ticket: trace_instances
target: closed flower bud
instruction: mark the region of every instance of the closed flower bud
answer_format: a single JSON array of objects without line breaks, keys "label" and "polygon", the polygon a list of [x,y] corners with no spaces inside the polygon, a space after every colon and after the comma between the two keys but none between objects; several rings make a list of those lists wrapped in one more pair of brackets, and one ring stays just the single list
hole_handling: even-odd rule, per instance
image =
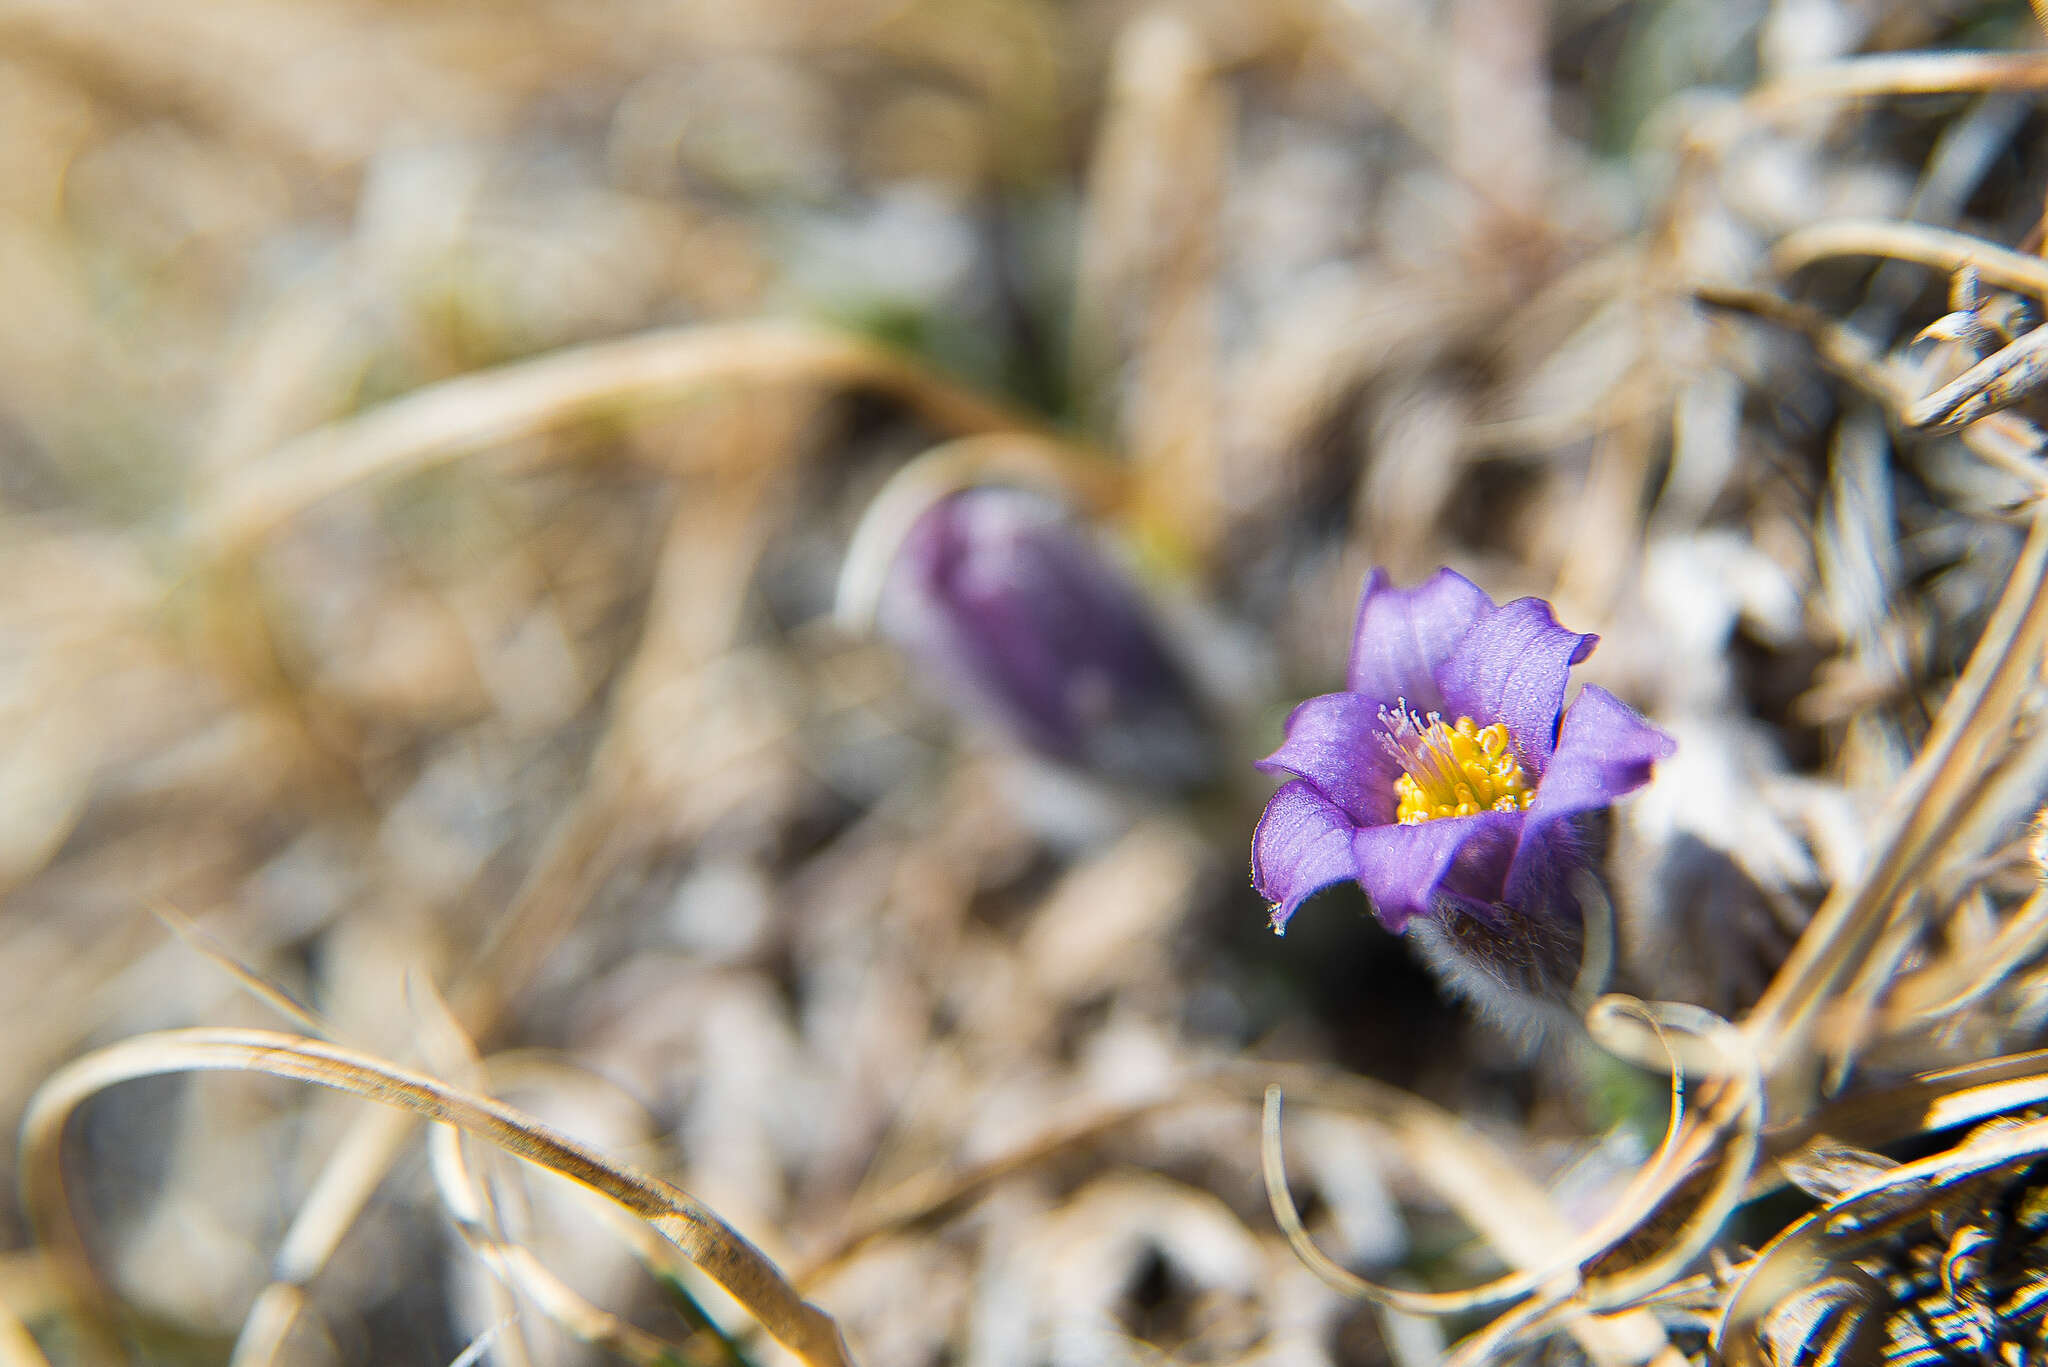
[{"label": "closed flower bud", "polygon": [[1201,710],[1185,673],[1126,575],[1052,499],[1024,490],[985,485],[946,495],[921,514],[904,537],[883,582],[877,614],[879,629],[937,683],[952,702],[1046,757],[1122,782],[1169,789],[1197,784],[1213,771],[1213,753]]}]

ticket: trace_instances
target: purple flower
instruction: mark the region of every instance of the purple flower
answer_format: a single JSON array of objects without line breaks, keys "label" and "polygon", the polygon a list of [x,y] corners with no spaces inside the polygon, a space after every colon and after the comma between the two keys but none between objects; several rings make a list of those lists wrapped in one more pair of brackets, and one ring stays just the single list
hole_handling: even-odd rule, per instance
[{"label": "purple flower", "polygon": [[1382,570],[1369,576],[1360,605],[1344,691],[1308,699],[1289,715],[1284,743],[1259,767],[1293,775],[1271,798],[1253,836],[1254,880],[1279,932],[1307,896],[1334,882],[1356,880],[1389,930],[1424,929],[1424,942],[1519,988],[1554,992],[1578,951],[1581,917],[1573,883],[1597,845],[1597,812],[1649,779],[1653,762],[1672,753],[1672,741],[1605,690],[1589,685],[1564,709],[1568,669],[1589,655],[1598,638],[1560,627],[1546,602],[1528,597],[1498,606],[1475,584],[1446,568],[1415,589],[1395,590]]},{"label": "purple flower", "polygon": [[1199,782],[1214,765],[1208,729],[1186,676],[1127,577],[1052,499],[1012,487],[982,486],[947,495],[919,516],[896,553],[881,594],[877,620],[882,630],[961,705],[1043,755],[1119,780],[1167,788]]}]

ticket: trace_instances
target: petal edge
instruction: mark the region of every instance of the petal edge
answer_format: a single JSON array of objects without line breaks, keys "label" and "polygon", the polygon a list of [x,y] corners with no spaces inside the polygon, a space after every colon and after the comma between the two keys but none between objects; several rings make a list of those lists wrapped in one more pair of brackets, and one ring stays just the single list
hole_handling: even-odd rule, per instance
[{"label": "petal edge", "polygon": [[1396,589],[1384,569],[1374,569],[1363,586],[1347,671],[1347,689],[1390,707],[1403,698],[1418,713],[1443,708],[1437,677],[1468,631],[1495,608],[1489,596],[1470,580],[1446,567],[1412,589]]},{"label": "petal edge", "polygon": [[1590,655],[1599,637],[1570,631],[1558,624],[1548,602],[1527,596],[1503,605],[1474,624],[1438,676],[1447,703],[1446,714],[1470,715],[1483,725],[1495,721],[1506,723],[1518,761],[1533,777],[1542,777],[1554,751],[1570,668]]},{"label": "petal edge", "polygon": [[1322,796],[1334,803],[1358,827],[1391,822],[1397,807],[1393,785],[1401,770],[1379,741],[1383,731],[1378,719],[1378,704],[1358,693],[1323,694],[1298,704],[1287,717],[1283,745],[1255,765],[1262,770],[1286,772],[1311,782]]},{"label": "petal edge", "polygon": [[1510,876],[1510,887],[1523,888],[1542,881],[1544,871],[1534,866],[1575,843],[1567,836],[1553,837],[1573,815],[1604,808],[1650,781],[1654,764],[1675,752],[1676,742],[1614,695],[1594,684],[1583,687],[1562,719],[1556,751],[1525,816],[1528,824]]},{"label": "petal edge", "polygon": [[1411,825],[1382,825],[1358,831],[1352,845],[1357,877],[1372,901],[1375,914],[1389,930],[1399,933],[1412,918],[1433,913],[1440,890],[1483,906],[1499,900],[1524,821],[1524,813],[1483,812],[1473,816],[1444,818]]},{"label": "petal edge", "polygon": [[1268,802],[1255,829],[1252,844],[1253,887],[1272,904],[1271,921],[1276,933],[1284,933],[1287,921],[1308,897],[1325,887],[1357,876],[1351,840],[1357,829],[1344,812],[1306,780],[1296,779],[1282,786]]}]

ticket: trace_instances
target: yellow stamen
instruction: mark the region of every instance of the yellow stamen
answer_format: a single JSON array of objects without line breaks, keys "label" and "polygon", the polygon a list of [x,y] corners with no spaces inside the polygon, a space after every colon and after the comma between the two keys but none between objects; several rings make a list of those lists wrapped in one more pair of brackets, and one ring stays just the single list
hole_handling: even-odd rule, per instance
[{"label": "yellow stamen", "polygon": [[1486,810],[1508,812],[1526,809],[1535,793],[1512,751],[1506,726],[1498,722],[1481,728],[1471,717],[1461,717],[1449,726],[1435,713],[1423,724],[1404,708],[1396,715],[1382,714],[1389,723],[1389,739],[1405,770],[1395,781],[1398,823],[1411,824],[1447,817],[1475,815]]}]

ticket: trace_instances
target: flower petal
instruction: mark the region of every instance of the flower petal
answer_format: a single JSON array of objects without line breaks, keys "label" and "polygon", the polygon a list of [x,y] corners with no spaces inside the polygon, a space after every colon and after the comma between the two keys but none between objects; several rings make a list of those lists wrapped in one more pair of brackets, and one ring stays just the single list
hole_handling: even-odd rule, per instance
[{"label": "flower petal", "polygon": [[1569,668],[1589,656],[1598,639],[1595,635],[1571,632],[1558,624],[1548,603],[1531,597],[1512,601],[1475,621],[1437,675],[1448,715],[1469,715],[1482,724],[1498,721],[1507,725],[1517,760],[1534,778],[1544,776],[1555,745]]},{"label": "flower petal", "polygon": [[1593,684],[1582,688],[1563,720],[1555,753],[1527,813],[1531,820],[1550,819],[1565,813],[1602,807],[1650,781],[1653,762],[1670,757],[1676,742],[1608,691]]},{"label": "flower petal", "polygon": [[1374,569],[1365,584],[1357,617],[1347,677],[1347,689],[1391,708],[1400,698],[1420,714],[1444,706],[1437,677],[1462,637],[1494,608],[1491,600],[1476,584],[1447,568],[1410,590],[1395,589],[1384,569]]},{"label": "flower petal", "polygon": [[1282,786],[1270,799],[1255,830],[1253,841],[1253,879],[1256,890],[1272,904],[1271,919],[1275,932],[1282,932],[1297,908],[1316,890],[1355,876],[1352,843],[1355,826],[1340,808],[1321,795],[1309,781],[1297,779]]},{"label": "flower petal", "polygon": [[1609,806],[1616,798],[1649,782],[1654,762],[1671,756],[1676,747],[1672,739],[1606,690],[1590,684],[1581,690],[1563,719],[1555,751],[1526,814],[1527,828],[1508,883],[1517,891],[1547,881],[1537,863],[1569,858],[1568,849],[1578,842],[1564,818]]},{"label": "flower petal", "polygon": [[1295,707],[1286,721],[1284,742],[1274,753],[1256,764],[1261,770],[1289,772],[1313,783],[1321,795],[1341,808],[1354,825],[1376,825],[1393,821],[1398,803],[1392,786],[1402,770],[1380,742],[1385,732],[1378,718],[1379,703],[1358,693],[1333,693],[1311,698]]},{"label": "flower petal", "polygon": [[1411,918],[1431,913],[1441,892],[1451,893],[1461,903],[1484,908],[1501,899],[1525,816],[1521,812],[1484,812],[1468,817],[1449,817],[1407,825],[1382,825],[1359,830],[1351,843],[1357,878],[1371,899],[1376,915],[1391,931],[1402,931]]}]

